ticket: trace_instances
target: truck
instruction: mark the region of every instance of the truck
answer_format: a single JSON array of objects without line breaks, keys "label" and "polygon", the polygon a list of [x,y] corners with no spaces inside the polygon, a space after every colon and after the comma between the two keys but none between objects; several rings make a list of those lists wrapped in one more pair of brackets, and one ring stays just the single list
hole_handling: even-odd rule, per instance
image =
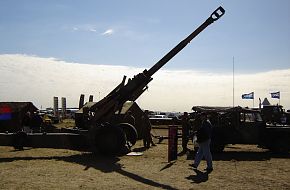
[{"label": "truck", "polygon": [[290,152],[290,126],[274,124],[270,123],[266,123],[261,114],[261,110],[239,107],[220,107],[198,106],[192,106],[193,114],[192,112],[193,124],[195,119],[197,119],[200,113],[206,113],[209,119],[212,124],[212,129],[211,150],[214,152],[222,152],[227,144],[252,144],[262,148],[268,149],[274,152]]},{"label": "truck", "polygon": [[278,105],[278,104],[276,105],[263,105],[263,107],[261,109],[261,113],[263,118],[266,123],[270,123],[274,125],[278,124],[279,125],[290,125],[290,113],[289,113],[284,110],[282,105]]},{"label": "truck", "polygon": [[138,135],[134,126],[127,123],[118,123],[114,118],[120,114],[126,102],[134,102],[148,87],[148,83],[153,80],[152,76],[185,47],[200,33],[207,27],[224,15],[225,11],[222,7],[218,7],[201,25],[171,50],[148,70],[147,69],[131,78],[126,81],[127,76],[124,76],[122,82],[113,89],[109,94],[99,101],[94,103],[90,102],[86,105],[83,106],[77,120],[84,127],[74,129],[66,130],[65,133],[27,134],[23,132],[19,132],[15,134],[0,134],[0,144],[5,145],[12,145],[19,148],[24,146],[37,147],[69,148],[73,149],[90,148],[90,150],[108,154],[117,154],[127,147],[133,146],[136,141]]}]

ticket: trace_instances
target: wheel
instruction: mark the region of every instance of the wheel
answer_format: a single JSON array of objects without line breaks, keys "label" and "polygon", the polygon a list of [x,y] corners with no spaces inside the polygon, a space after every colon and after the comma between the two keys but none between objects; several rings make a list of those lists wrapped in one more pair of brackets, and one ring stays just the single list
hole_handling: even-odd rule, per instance
[{"label": "wheel", "polygon": [[226,144],[224,140],[225,139],[226,139],[219,129],[214,127],[213,129],[211,141],[210,148],[211,146],[211,152],[219,153],[223,152],[224,149]]},{"label": "wheel", "polygon": [[136,142],[138,137],[137,131],[134,126],[128,123],[121,123],[116,126],[120,128],[124,131],[124,132],[126,136],[127,140],[131,145],[131,146],[135,145]]},{"label": "wheel", "polygon": [[290,143],[289,134],[287,133],[280,133],[276,132],[276,133],[269,134],[263,138],[264,142],[263,144],[265,148],[267,148],[274,153],[288,153],[290,150]]},{"label": "wheel", "polygon": [[290,150],[290,146],[287,141],[286,141],[283,139],[278,139],[272,142],[272,143],[267,145],[266,147],[271,151],[275,153],[288,153]]},{"label": "wheel", "polygon": [[213,137],[211,141],[210,147],[212,152],[219,153],[223,152],[224,148],[225,148],[225,144],[221,141],[219,137],[215,136],[217,137]]},{"label": "wheel", "polygon": [[126,141],[126,137],[124,132],[122,129],[122,128],[111,126],[113,125],[103,125],[105,126],[101,126],[96,132],[95,137],[95,144],[96,148],[100,153],[108,155],[115,155],[119,153],[125,147]]},{"label": "wheel", "polygon": [[221,144],[215,144],[211,145],[211,151],[216,153],[220,153],[223,152],[223,151],[225,147],[225,145]]}]

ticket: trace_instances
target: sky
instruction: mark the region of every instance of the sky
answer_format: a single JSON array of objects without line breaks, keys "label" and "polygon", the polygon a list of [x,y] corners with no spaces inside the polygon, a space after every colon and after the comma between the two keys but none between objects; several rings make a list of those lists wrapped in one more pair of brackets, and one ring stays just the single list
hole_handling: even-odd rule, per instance
[{"label": "sky", "polygon": [[[123,75],[133,75],[148,69],[183,39],[205,21],[216,8],[222,6],[226,12],[224,16],[209,26],[193,40],[190,44],[163,67],[161,73],[157,73],[153,76],[154,80],[148,87],[152,89],[138,100],[144,107],[155,109],[177,110],[181,111],[191,106],[185,105],[210,105],[215,104],[227,106],[233,104],[233,81],[232,76],[234,63],[235,83],[235,103],[241,105],[252,105],[250,101],[240,99],[241,93],[248,93],[253,91],[262,98],[269,97],[269,93],[275,91],[281,91],[281,104],[289,107],[290,92],[288,83],[290,64],[290,1],[286,0],[226,0],[222,1],[206,0],[189,0],[173,1],[157,0],[140,1],[132,0],[114,1],[108,0],[104,1],[40,0],[28,0],[24,1],[8,0],[1,0],[0,5],[0,60],[1,94],[0,99],[17,101],[24,99],[10,93],[19,94],[23,90],[16,81],[22,82],[28,86],[26,82],[31,77],[38,81],[43,80],[39,73],[32,73],[25,68],[40,72],[43,76],[50,77],[49,68],[53,75],[63,82],[62,76],[68,76],[89,84],[84,84],[85,88],[68,91],[65,87],[50,83],[44,84],[58,86],[59,90],[53,94],[43,92],[42,97],[35,97],[40,100],[37,105],[46,105],[52,100],[45,100],[46,95],[55,96],[63,96],[75,93],[72,103],[77,102],[80,93],[94,93],[102,97],[111,90],[101,88],[103,82],[108,83],[107,87],[113,87],[121,81]],[[171,89],[177,89],[187,96],[203,96],[197,100],[184,98],[184,103],[178,101],[178,105],[174,105],[171,98],[177,96]],[[80,71],[81,67],[88,72],[94,81],[85,81],[86,75],[65,72],[75,65]],[[110,76],[113,69],[115,75],[106,81],[97,76],[99,67],[110,68],[105,76]],[[51,63],[64,64],[66,69],[61,71],[51,69]],[[158,98],[154,93],[158,94],[158,88],[165,92],[172,93],[172,97],[167,95]],[[15,73],[13,81],[8,77],[10,72]],[[207,99],[200,91],[204,91],[207,95]],[[162,85],[168,86],[167,91]],[[16,69],[13,72],[6,69]],[[35,86],[44,90],[40,85]],[[31,97],[29,93],[25,97]],[[185,90],[190,88],[189,93]],[[123,70],[118,68],[127,68]],[[166,103],[157,103],[161,101]]]}]

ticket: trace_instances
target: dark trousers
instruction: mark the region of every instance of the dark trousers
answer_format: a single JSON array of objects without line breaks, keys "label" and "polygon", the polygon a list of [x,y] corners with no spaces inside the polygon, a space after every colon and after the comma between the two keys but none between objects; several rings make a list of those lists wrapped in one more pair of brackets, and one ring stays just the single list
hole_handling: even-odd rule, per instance
[{"label": "dark trousers", "polygon": [[188,130],[184,130],[183,128],[182,133],[182,146],[183,150],[186,150],[187,149],[187,145],[189,140],[188,135]]},{"label": "dark trousers", "polygon": [[154,145],[151,135],[151,133],[150,132],[146,132],[146,134],[144,134],[143,141],[143,143],[144,147],[149,148],[150,146],[150,142],[153,146]]}]

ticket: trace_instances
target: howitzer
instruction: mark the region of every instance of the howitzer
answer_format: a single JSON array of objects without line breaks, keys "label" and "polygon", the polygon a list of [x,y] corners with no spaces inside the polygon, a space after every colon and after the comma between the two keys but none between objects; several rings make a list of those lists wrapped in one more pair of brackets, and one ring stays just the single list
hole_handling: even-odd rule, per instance
[{"label": "howitzer", "polygon": [[208,26],[221,17],[225,12],[225,11],[221,6],[214,11],[208,19],[193,32],[170,51],[161,59],[148,70],[145,69],[143,72],[136,75],[125,84],[126,77],[125,75],[121,83],[104,98],[98,102],[93,106],[90,109],[91,112],[94,112],[94,116],[92,118],[92,123],[100,123],[108,121],[112,114],[121,109],[123,105],[126,101],[134,101],[148,88],[147,85],[152,79],[152,75],[155,73],[186,46],[187,44]]},{"label": "howitzer", "polygon": [[[146,68],[143,72],[136,75],[132,78],[128,79],[127,83],[125,83],[126,79],[126,76],[124,76],[122,82],[105,97],[101,100],[88,108],[84,114],[88,116],[87,121],[87,128],[91,130],[92,138],[93,142],[97,142],[98,147],[103,146],[103,142],[107,137],[104,136],[102,130],[109,131],[102,128],[112,128],[112,130],[117,130],[111,127],[116,124],[110,124],[112,120],[113,115],[120,112],[125,102],[130,101],[135,101],[148,87],[148,83],[153,79],[152,76],[155,73],[178,53],[193,39],[208,26],[221,17],[226,11],[221,7],[219,7],[211,14],[209,18],[194,31],[177,45],[147,71]],[[136,143],[136,135],[132,135],[136,130],[131,129],[135,127],[122,124],[123,131],[126,128],[131,134],[126,133],[127,138],[131,136],[131,142]],[[106,126],[102,125],[106,122]],[[103,140],[98,140],[101,138]]]}]

